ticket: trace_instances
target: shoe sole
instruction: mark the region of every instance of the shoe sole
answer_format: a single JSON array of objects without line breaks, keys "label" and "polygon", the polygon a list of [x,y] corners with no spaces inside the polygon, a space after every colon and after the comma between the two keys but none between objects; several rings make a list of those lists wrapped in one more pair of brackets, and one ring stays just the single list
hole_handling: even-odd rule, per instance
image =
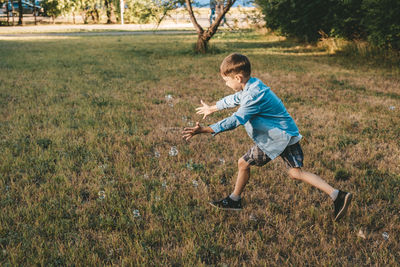
[{"label": "shoe sole", "polygon": [[352,199],[352,195],[353,194],[349,193],[347,194],[346,194],[343,207],[342,208],[338,213],[335,219],[335,221],[337,221],[341,219],[346,213],[348,208],[350,205]]},{"label": "shoe sole", "polygon": [[241,208],[223,208],[215,205],[211,202],[209,202],[210,205],[218,209],[225,210],[232,210],[239,211],[243,209]]}]

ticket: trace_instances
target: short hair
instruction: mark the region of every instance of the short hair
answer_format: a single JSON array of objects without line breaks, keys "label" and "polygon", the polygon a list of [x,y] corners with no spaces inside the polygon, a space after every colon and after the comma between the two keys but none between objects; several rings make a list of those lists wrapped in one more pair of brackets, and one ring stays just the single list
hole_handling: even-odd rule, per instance
[{"label": "short hair", "polygon": [[245,56],[241,54],[235,53],[228,55],[222,62],[220,67],[220,71],[221,75],[226,76],[233,76],[237,74],[241,74],[246,78],[250,77],[251,73],[251,65],[249,59]]}]

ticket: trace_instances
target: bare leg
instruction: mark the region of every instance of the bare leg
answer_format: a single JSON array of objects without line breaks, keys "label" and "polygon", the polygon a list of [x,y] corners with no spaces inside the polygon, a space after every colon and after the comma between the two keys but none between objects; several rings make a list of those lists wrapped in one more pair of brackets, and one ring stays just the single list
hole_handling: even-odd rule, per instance
[{"label": "bare leg", "polygon": [[240,196],[243,191],[243,190],[249,179],[250,175],[250,164],[249,164],[242,158],[240,158],[238,162],[238,174],[237,179],[235,184],[235,188],[233,194],[239,196]]},{"label": "bare leg", "polygon": [[291,178],[300,180],[305,182],[316,187],[324,192],[329,195],[333,194],[334,188],[331,186],[320,177],[312,173],[301,170],[301,168],[290,168],[288,172],[291,177]]}]

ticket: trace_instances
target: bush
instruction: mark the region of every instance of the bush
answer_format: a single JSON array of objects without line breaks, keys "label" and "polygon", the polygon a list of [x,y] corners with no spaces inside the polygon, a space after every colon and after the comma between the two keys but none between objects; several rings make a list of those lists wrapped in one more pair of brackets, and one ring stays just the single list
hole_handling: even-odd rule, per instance
[{"label": "bush", "polygon": [[296,37],[302,41],[310,42],[317,41],[320,36],[319,32],[321,31],[329,33],[331,31],[334,21],[335,11],[338,7],[337,1],[325,0],[312,1],[292,0],[256,0],[256,2],[261,8],[266,20],[266,26],[271,29],[277,31],[283,35]]},{"label": "bush", "polygon": [[365,10],[364,24],[368,35],[368,40],[375,45],[382,47],[391,48],[396,50],[400,50],[400,1],[396,0],[364,0],[363,7]]},{"label": "bush", "polygon": [[255,0],[262,10],[265,17],[267,27],[287,36],[292,36],[297,38],[301,41],[316,41],[320,38],[322,33],[326,37],[341,37],[352,40],[367,40],[372,44],[379,47],[391,48],[400,51],[400,1],[396,0],[344,0],[340,1],[322,0],[311,1],[291,0]]}]

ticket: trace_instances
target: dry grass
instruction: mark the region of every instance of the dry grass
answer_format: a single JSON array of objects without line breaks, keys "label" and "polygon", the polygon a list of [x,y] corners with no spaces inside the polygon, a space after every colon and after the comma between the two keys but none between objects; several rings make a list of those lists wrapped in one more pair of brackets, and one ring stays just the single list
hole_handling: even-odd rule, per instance
[{"label": "dry grass", "polygon": [[[399,259],[400,121],[399,67],[383,67],[366,60],[330,55],[319,48],[303,47],[274,36],[263,36],[250,33],[218,34],[213,43],[212,53],[206,56],[193,54],[191,48],[197,37],[188,35],[159,36],[81,37],[58,39],[0,41],[0,133],[1,137],[0,172],[0,265],[187,265],[214,266],[261,265],[345,265],[398,265]],[[324,194],[309,186],[289,179],[282,161],[278,159],[265,167],[252,169],[252,177],[244,194],[246,208],[240,213],[222,212],[211,208],[206,202],[230,194],[235,179],[237,159],[252,145],[243,128],[215,136],[196,136],[190,144],[180,139],[180,129],[200,119],[193,111],[200,101],[213,102],[230,93],[218,75],[218,67],[224,56],[234,51],[248,55],[253,64],[254,76],[263,79],[284,102],[308,142],[303,144],[306,169],[319,174],[334,186],[353,192],[355,197],[348,215],[339,223],[332,222],[332,203]],[[212,115],[204,124],[220,120],[232,111]],[[173,146],[179,151],[175,157],[168,154]],[[381,236],[384,232],[389,233],[388,241]]]}]

